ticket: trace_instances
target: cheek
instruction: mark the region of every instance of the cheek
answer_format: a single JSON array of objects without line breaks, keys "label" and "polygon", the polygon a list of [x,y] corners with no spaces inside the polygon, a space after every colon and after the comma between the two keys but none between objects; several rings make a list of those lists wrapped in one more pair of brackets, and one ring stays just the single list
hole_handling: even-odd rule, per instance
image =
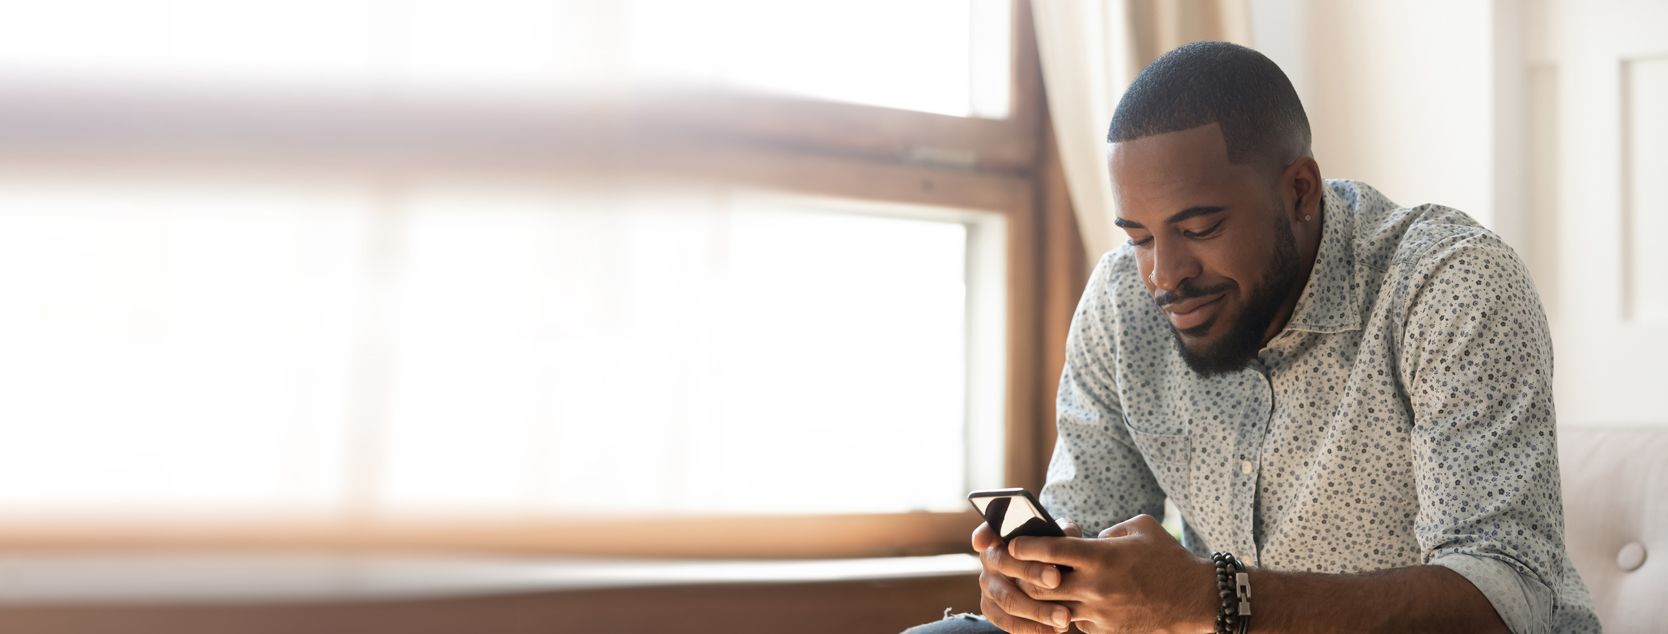
[{"label": "cheek", "polygon": [[1264,276],[1264,270],[1272,260],[1272,252],[1264,254],[1252,249],[1242,249],[1228,250],[1224,249],[1201,255],[1201,266],[1205,276],[1219,280],[1231,280],[1237,287],[1241,295],[1253,290]]},{"label": "cheek", "polygon": [[1202,254],[1199,260],[1200,274],[1199,282],[1201,286],[1217,285],[1225,281],[1234,283],[1238,288],[1237,290],[1243,290],[1247,280],[1239,272],[1242,264],[1216,254]]}]

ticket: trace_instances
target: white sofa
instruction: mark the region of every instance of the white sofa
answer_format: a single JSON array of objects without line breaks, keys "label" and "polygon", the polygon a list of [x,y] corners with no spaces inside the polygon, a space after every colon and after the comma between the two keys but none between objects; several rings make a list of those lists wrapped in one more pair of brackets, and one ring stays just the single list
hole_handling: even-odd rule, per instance
[{"label": "white sofa", "polygon": [[1607,632],[1620,633],[1668,632],[1668,428],[1603,428],[1561,427],[1558,432],[1568,552],[1592,594],[1597,613]]}]

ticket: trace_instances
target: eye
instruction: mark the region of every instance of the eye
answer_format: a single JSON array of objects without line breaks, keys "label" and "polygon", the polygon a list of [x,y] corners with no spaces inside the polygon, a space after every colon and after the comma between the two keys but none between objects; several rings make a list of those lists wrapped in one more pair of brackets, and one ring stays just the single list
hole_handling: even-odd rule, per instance
[{"label": "eye", "polygon": [[1144,247],[1148,245],[1152,242],[1153,238],[1150,236],[1141,239],[1130,238],[1128,243],[1136,247]]},{"label": "eye", "polygon": [[1218,222],[1203,230],[1199,231],[1184,231],[1183,236],[1190,238],[1201,238],[1209,236],[1217,232],[1224,222],[1219,220]]}]

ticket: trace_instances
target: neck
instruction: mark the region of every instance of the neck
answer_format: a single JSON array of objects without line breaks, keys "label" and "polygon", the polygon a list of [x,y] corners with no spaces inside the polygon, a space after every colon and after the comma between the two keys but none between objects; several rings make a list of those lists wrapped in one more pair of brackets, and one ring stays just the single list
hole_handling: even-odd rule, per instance
[{"label": "neck", "polygon": [[1265,345],[1281,332],[1289,321],[1304,290],[1308,285],[1317,256],[1322,234],[1322,226],[1324,222],[1324,205],[1318,205],[1312,221],[1294,222],[1292,231],[1297,245],[1299,267],[1296,279],[1300,282],[1292,284],[1263,337],[1262,342]]}]

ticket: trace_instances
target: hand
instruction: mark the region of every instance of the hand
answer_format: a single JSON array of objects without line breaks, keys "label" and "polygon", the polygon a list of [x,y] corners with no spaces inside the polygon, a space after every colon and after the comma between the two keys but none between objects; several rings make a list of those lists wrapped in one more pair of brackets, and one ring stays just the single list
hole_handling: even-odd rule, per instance
[{"label": "hand", "polygon": [[[981,555],[982,571],[980,577],[981,613],[997,627],[1012,634],[1054,634],[1069,628],[1070,612],[1065,606],[1036,600],[1022,590],[1022,586],[1040,585],[1050,588],[1058,586],[1063,578],[1060,570],[1053,565],[1018,561],[1012,558],[997,534],[988,524],[981,523],[972,534],[972,545]],[[1069,519],[1061,519],[1058,524],[1069,537],[1082,537],[1082,530]]]},{"label": "hand", "polygon": [[1028,603],[1013,603],[1019,610],[1039,605],[1062,605],[1070,611],[1072,622],[1086,633],[1137,631],[1212,631],[1217,600],[1214,564],[1187,551],[1150,515],[1141,515],[1102,531],[1098,539],[1017,537],[1008,544],[1009,570],[1038,570],[1037,566],[1064,565],[1075,569],[1052,588],[1042,582],[1026,589]]}]

